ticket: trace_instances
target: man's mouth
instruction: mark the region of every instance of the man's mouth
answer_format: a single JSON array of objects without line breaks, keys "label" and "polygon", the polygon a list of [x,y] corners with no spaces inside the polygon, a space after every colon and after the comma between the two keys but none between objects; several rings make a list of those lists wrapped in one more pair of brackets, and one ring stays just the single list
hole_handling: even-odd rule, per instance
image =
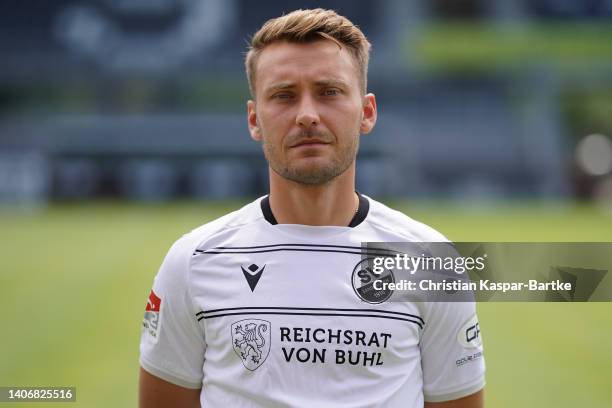
[{"label": "man's mouth", "polygon": [[302,140],[295,144],[290,147],[293,148],[303,146],[311,146],[316,147],[314,146],[326,145],[330,143],[324,141],[320,139],[304,139],[306,140]]}]

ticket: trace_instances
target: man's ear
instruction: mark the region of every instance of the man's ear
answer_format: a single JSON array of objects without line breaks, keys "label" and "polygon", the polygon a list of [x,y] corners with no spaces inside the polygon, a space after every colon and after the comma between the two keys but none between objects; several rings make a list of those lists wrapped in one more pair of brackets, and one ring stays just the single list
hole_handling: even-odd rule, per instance
[{"label": "man's ear", "polygon": [[363,96],[362,118],[360,125],[360,132],[363,134],[367,134],[371,132],[375,125],[377,120],[377,105],[375,95],[370,93]]},{"label": "man's ear", "polygon": [[249,131],[252,139],[256,141],[262,141],[262,135],[261,131],[257,117],[255,106],[255,102],[252,100],[247,101],[247,118]]}]

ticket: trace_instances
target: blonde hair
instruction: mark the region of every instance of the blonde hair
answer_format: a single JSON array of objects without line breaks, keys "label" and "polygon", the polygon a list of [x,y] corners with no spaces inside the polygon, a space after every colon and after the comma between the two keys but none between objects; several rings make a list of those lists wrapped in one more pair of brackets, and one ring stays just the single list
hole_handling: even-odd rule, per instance
[{"label": "blonde hair", "polygon": [[274,42],[285,41],[299,43],[307,43],[323,39],[327,39],[336,43],[339,47],[346,46],[353,58],[360,76],[359,80],[361,91],[365,94],[367,87],[367,76],[369,56],[371,45],[361,30],[349,20],[333,11],[318,8],[304,10],[300,9],[280,17],[268,20],[252,37],[245,61],[246,72],[251,94],[255,98],[256,67],[258,58],[264,48]]}]

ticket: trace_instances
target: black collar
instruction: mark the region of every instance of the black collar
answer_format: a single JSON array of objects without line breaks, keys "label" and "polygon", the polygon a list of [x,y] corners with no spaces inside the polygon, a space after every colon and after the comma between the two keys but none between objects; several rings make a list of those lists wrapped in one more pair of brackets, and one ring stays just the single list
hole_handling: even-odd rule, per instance
[{"label": "black collar", "polygon": [[[369,203],[368,199],[363,196],[358,192],[356,192],[358,196],[359,202],[358,208],[355,214],[347,227],[355,227],[365,220],[369,211]],[[278,223],[275,217],[272,212],[269,201],[269,195],[261,199],[261,209],[265,219],[272,225],[277,225]]]}]

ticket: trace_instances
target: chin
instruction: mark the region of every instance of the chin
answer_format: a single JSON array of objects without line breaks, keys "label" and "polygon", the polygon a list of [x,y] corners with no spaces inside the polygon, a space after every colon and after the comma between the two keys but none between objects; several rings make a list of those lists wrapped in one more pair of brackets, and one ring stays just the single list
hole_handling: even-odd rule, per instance
[{"label": "chin", "polygon": [[315,174],[326,173],[330,172],[334,167],[334,163],[328,159],[320,158],[314,158],[300,159],[298,163],[292,163],[292,165],[288,166],[289,171],[294,174],[315,175]]},{"label": "chin", "polygon": [[339,175],[338,169],[331,165],[325,166],[311,166],[293,167],[287,170],[287,172],[281,176],[298,183],[308,185],[321,185],[330,181]]}]

